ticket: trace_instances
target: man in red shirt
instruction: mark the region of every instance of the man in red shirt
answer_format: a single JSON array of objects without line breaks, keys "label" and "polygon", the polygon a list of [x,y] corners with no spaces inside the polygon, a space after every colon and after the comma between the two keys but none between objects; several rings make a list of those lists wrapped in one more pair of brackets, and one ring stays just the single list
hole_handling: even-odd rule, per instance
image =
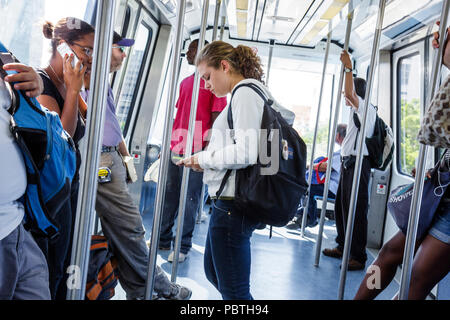
[{"label": "man in red shirt", "polygon": [[[194,81],[194,74],[181,81],[179,96],[176,106],[176,117],[173,125],[171,143],[171,160],[168,167],[166,192],[162,217],[160,234],[159,249],[164,250],[170,250],[172,242],[174,238],[172,231],[173,225],[178,213],[178,208],[183,170],[185,168],[174,165],[177,161],[183,158],[186,146],[192,96]],[[214,121],[222,110],[226,107],[227,102],[226,98],[218,98],[205,88],[204,80],[201,78],[199,92],[192,153],[198,153],[206,147],[208,138],[208,132]],[[190,170],[187,193],[179,262],[183,262],[192,246],[192,237],[195,225],[196,216],[198,211],[201,195],[203,173]],[[187,60],[190,65],[194,65],[195,58],[197,53],[198,44],[198,40],[193,40],[189,46],[186,56]],[[174,254],[172,252],[167,259],[172,263]]]}]

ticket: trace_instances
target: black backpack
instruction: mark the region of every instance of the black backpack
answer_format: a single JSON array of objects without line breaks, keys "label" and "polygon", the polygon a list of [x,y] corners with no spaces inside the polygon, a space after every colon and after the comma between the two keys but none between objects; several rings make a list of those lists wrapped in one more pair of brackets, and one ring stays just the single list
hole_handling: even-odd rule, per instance
[{"label": "black backpack", "polygon": [[[394,149],[394,140],[392,130],[377,114],[375,122],[373,135],[370,138],[366,137],[365,141],[368,151],[371,168],[378,170],[384,171],[388,166],[392,160]],[[353,120],[358,130],[358,135],[360,131],[361,124],[358,117],[355,112],[353,115]],[[354,149],[356,149],[357,138],[356,137]],[[373,107],[377,110],[375,106]]]},{"label": "black backpack", "polygon": [[[262,224],[279,227],[286,225],[295,215],[302,196],[306,193],[307,183],[305,179],[306,165],[306,145],[295,130],[285,121],[281,114],[272,108],[273,101],[267,98],[263,92],[255,83],[245,83],[237,86],[232,95],[227,116],[228,124],[233,133],[233,122],[231,105],[234,93],[241,87],[246,86],[255,91],[264,101],[264,108],[261,126],[262,132],[259,140],[267,140],[267,145],[260,144],[260,155],[262,148],[266,148],[266,154],[272,159],[270,153],[272,140],[278,138],[279,147],[277,158],[279,165],[278,169],[273,175],[261,174],[262,170],[269,168],[273,165],[272,160],[266,164],[261,163],[259,154],[256,164],[236,171],[234,204],[240,211],[251,219]],[[216,194],[217,198],[221,194],[232,171],[228,169]]]}]

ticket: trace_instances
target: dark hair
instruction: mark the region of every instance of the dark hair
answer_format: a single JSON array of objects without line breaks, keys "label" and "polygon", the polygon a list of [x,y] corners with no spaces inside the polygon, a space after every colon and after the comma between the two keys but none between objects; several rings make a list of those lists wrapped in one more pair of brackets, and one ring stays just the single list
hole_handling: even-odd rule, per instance
[{"label": "dark hair", "polygon": [[347,125],[345,124],[338,124],[336,131],[340,136],[343,140],[344,139],[346,135]]},{"label": "dark hair", "polygon": [[[199,39],[193,39],[189,45],[188,50],[186,53],[186,57],[188,62],[188,64],[193,65],[195,64],[196,55],[197,55]],[[206,40],[205,39],[204,44],[205,46],[209,44],[210,43]]]},{"label": "dark hair", "polygon": [[354,80],[354,83],[356,94],[363,99],[365,99],[366,87],[366,82],[364,79],[357,77],[356,77],[352,80]]},{"label": "dark hair", "polygon": [[198,54],[195,63],[197,67],[201,62],[206,62],[208,66],[218,69],[222,60],[228,61],[234,71],[239,73],[246,79],[250,78],[258,80],[262,82],[263,72],[260,58],[252,48],[244,45],[239,45],[235,47],[228,43],[221,41],[214,41],[203,48],[203,50]]},{"label": "dark hair", "polygon": [[57,47],[60,40],[65,40],[68,44],[72,44],[86,35],[90,34],[95,32],[95,30],[91,25],[84,21],[77,18],[71,17],[67,17],[58,21],[55,25],[48,21],[43,24],[43,33],[46,38],[51,40],[52,52],[55,53]]}]

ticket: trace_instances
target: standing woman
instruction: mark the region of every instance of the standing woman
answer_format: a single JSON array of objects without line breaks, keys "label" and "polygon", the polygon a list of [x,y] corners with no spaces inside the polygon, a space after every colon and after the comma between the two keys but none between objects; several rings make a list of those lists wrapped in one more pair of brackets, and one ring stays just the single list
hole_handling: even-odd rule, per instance
[{"label": "standing woman", "polygon": [[[242,299],[249,300],[254,299],[250,293],[250,272],[251,260],[250,239],[253,231],[260,225],[235,208],[233,199],[235,194],[235,170],[233,170],[219,198],[215,197],[227,169],[241,169],[251,165],[256,164],[258,156],[258,142],[251,139],[259,137],[264,107],[264,101],[254,90],[248,87],[236,87],[241,84],[250,83],[257,85],[265,94],[268,98],[273,99],[267,89],[261,82],[263,74],[260,59],[252,49],[246,46],[240,45],[235,48],[231,45],[222,41],[215,41],[204,47],[197,57],[196,64],[199,74],[205,80],[205,87],[218,97],[225,97],[229,92],[233,95],[229,105],[220,113],[212,128],[212,133],[207,150],[198,153],[189,158],[181,160],[176,164],[189,167],[196,171],[204,171],[204,183],[208,185],[208,191],[213,201],[213,208],[205,247],[204,260],[204,267],[207,278],[217,289],[221,293],[224,300],[235,299]],[[230,107],[232,108],[235,144],[232,138],[227,121],[227,114]]]},{"label": "standing woman", "polygon": [[[92,56],[94,41],[94,28],[82,20],[67,17],[58,21],[56,25],[46,22],[43,26],[43,33],[46,38],[51,40],[52,55],[49,64],[46,68],[38,70],[44,84],[44,91],[37,99],[42,106],[59,114],[63,127],[71,136],[76,146],[76,153],[77,163],[75,175],[72,182],[71,198],[64,206],[61,213],[56,216],[60,229],[60,236],[53,242],[46,239],[36,239],[47,258],[50,276],[50,289],[53,299],[65,299],[67,287],[62,277],[66,277],[65,271],[69,263],[75,217],[79,183],[79,170],[81,162],[81,157],[79,149],[79,143],[85,132],[85,124],[82,114],[85,104],[80,95],[80,91],[82,87],[85,74],[89,76],[92,63]],[[61,56],[57,50],[57,46],[65,42],[75,54]],[[77,64],[73,67],[74,55],[78,58]]]}]

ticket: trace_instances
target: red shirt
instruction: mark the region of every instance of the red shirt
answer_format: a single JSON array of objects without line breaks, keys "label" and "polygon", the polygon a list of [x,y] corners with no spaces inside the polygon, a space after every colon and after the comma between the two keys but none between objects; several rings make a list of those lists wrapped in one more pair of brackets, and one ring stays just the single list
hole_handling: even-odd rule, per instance
[{"label": "red shirt", "polygon": [[[218,98],[213,94],[209,90],[205,89],[205,82],[201,78],[199,91],[198,104],[195,125],[193,147],[193,153],[199,152],[205,147],[207,143],[206,139],[208,135],[208,131],[212,125],[211,117],[213,112],[220,112],[226,107],[227,103],[226,97],[222,98]],[[171,149],[175,154],[184,154],[186,143],[189,123],[190,111],[194,81],[194,74],[182,80],[180,87],[180,91],[178,100],[176,104],[177,111],[172,130]]]}]

